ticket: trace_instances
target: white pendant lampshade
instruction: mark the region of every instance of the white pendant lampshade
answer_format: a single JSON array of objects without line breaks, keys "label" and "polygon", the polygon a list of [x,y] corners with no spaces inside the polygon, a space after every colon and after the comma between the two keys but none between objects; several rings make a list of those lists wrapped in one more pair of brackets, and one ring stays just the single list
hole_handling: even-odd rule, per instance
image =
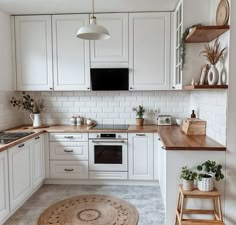
[{"label": "white pendant lampshade", "polygon": [[108,31],[105,27],[96,24],[96,18],[94,15],[94,0],[92,0],[93,14],[93,15],[90,20],[90,24],[86,26],[81,27],[78,31],[77,33],[77,37],[82,39],[89,40],[105,40],[110,38],[110,35]]},{"label": "white pendant lampshade", "polygon": [[82,39],[89,40],[105,40],[110,38],[110,35],[107,29],[104,27],[96,24],[96,17],[92,16],[90,20],[90,24],[86,26],[81,27],[78,31],[77,33],[77,37]]}]

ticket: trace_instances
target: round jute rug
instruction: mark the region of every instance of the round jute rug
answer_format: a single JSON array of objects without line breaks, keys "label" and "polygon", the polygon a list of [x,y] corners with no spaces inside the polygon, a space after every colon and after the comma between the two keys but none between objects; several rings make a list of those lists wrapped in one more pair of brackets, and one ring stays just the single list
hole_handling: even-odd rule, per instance
[{"label": "round jute rug", "polygon": [[109,196],[103,195],[84,195],[64,200],[55,204],[51,206],[42,213],[38,221],[38,225],[137,225],[139,217],[137,209],[129,203],[123,200]]}]

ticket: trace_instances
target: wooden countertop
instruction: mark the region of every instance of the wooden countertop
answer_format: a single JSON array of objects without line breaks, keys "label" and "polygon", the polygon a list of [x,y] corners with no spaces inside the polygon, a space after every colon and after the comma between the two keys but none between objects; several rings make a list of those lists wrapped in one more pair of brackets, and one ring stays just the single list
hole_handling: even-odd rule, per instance
[{"label": "wooden countertop", "polygon": [[226,151],[226,147],[220,144],[214,140],[207,136],[189,136],[184,134],[178,126],[173,126],[169,127],[165,126],[166,127],[158,127],[158,131],[160,138],[161,138],[166,150],[188,150],[209,151]]},{"label": "wooden countertop", "polygon": [[187,150],[198,151],[226,151],[226,147],[222,145],[210,138],[206,136],[188,136],[184,134],[181,130],[179,126],[165,126],[147,125],[140,127],[133,125],[129,126],[128,130],[94,130],[90,128],[92,127],[82,126],[57,125],[51,126],[46,128],[36,129],[27,126],[23,126],[9,130],[9,131],[14,132],[36,132],[33,134],[6,145],[0,145],[0,152],[7,149],[15,146],[39,135],[46,132],[49,133],[99,133],[103,132],[130,133],[158,133],[164,145],[166,150],[184,150],[189,151]]}]

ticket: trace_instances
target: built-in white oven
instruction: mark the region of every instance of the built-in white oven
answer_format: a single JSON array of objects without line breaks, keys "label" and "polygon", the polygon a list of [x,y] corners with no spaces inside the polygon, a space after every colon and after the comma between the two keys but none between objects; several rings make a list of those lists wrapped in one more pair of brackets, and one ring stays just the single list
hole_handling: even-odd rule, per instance
[{"label": "built-in white oven", "polygon": [[128,153],[127,147],[128,143],[128,138],[127,133],[90,133],[89,136],[89,170],[92,171],[98,171],[121,172],[127,172],[128,170],[128,165],[127,161]]}]

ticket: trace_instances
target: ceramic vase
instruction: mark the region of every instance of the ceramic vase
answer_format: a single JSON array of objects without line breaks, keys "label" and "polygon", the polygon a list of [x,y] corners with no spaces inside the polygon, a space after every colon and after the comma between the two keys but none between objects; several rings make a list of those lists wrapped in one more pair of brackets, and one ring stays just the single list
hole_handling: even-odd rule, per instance
[{"label": "ceramic vase", "polygon": [[40,119],[40,114],[30,114],[30,117],[33,122],[33,127],[38,127],[42,126],[41,117]]},{"label": "ceramic vase", "polygon": [[214,182],[213,177],[209,177],[211,178],[201,178],[201,180],[198,180],[198,188],[200,191],[207,192],[212,191],[214,188]]},{"label": "ceramic vase", "polygon": [[211,66],[208,72],[208,84],[211,85],[216,85],[218,83],[219,77],[219,72],[216,67],[215,65],[211,65]]},{"label": "ceramic vase", "polygon": [[144,122],[144,119],[142,118],[136,118],[136,125],[139,126],[143,126]]},{"label": "ceramic vase", "polygon": [[194,181],[190,180],[187,180],[183,179],[183,190],[188,191],[192,191],[194,187]]}]

